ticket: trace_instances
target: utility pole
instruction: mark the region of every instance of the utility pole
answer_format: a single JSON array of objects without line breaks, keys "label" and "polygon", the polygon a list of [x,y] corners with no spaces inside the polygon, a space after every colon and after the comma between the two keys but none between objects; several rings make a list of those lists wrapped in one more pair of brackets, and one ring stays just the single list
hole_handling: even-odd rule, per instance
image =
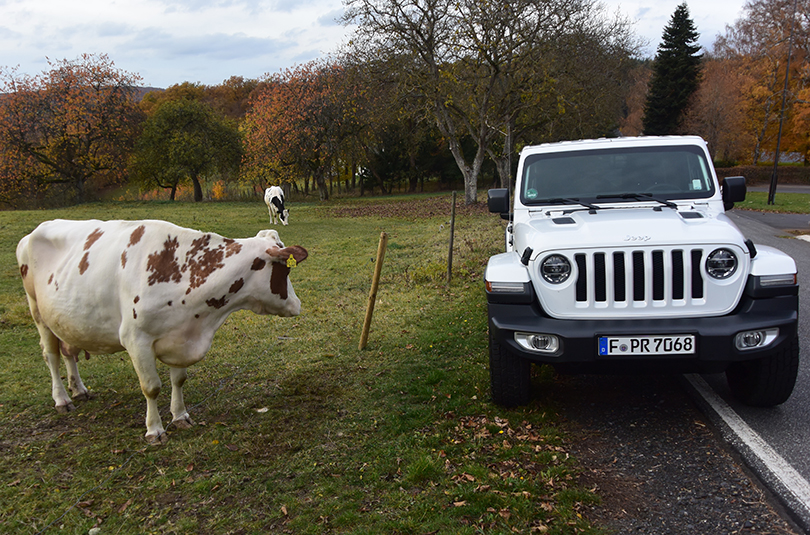
[{"label": "utility pole", "polygon": [[774,163],[768,197],[767,204],[772,206],[775,202],[775,196],[777,184],[777,170],[779,161],[782,131],[785,112],[787,91],[788,91],[789,73],[795,24],[795,15],[797,8],[797,0],[794,0],[792,17],[791,18],[791,27],[789,37],[785,77],[781,110],[776,149],[774,157]]}]

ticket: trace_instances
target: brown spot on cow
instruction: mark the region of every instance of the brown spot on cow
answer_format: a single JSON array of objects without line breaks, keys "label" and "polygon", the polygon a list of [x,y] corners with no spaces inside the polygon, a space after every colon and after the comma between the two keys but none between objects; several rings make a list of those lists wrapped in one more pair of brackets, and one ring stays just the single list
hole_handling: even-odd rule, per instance
[{"label": "brown spot on cow", "polygon": [[122,269],[126,267],[127,259],[127,255],[126,250],[122,252],[121,257],[121,265]]},{"label": "brown spot on cow", "polygon": [[83,256],[79,264],[79,271],[82,276],[85,272],[86,272],[89,267],[89,252],[86,252]]},{"label": "brown spot on cow", "polygon": [[134,304],[137,304],[139,302],[140,298],[139,296],[136,296],[133,301]]},{"label": "brown spot on cow", "polygon": [[233,283],[229,289],[229,293],[233,293],[232,294],[236,293],[243,287],[244,283],[244,279],[240,278]]},{"label": "brown spot on cow", "polygon": [[178,247],[178,238],[169,236],[165,242],[163,250],[154,252],[148,256],[147,267],[147,271],[151,272],[147,282],[151,286],[156,283],[171,282],[179,283],[182,278],[181,269],[175,254]]},{"label": "brown spot on cow", "polygon": [[172,306],[172,301],[168,301],[167,306]]},{"label": "brown spot on cow", "polygon": [[52,282],[54,278],[54,274],[51,274],[48,280],[47,284],[50,285]]},{"label": "brown spot on cow", "polygon": [[227,304],[226,296],[224,294],[220,299],[211,298],[205,301],[207,305],[216,309],[220,309]]},{"label": "brown spot on cow", "polygon": [[224,251],[226,247],[222,244],[214,248],[210,247],[211,237],[209,233],[193,241],[191,247],[186,254],[186,263],[183,267],[183,272],[188,268],[190,279],[186,295],[194,289],[199,287],[206,282],[209,276],[218,269],[224,267],[222,261],[225,255]]},{"label": "brown spot on cow", "polygon": [[22,264],[20,267],[20,271],[22,278],[25,278],[27,276],[29,269],[28,265],[26,264]]},{"label": "brown spot on cow", "polygon": [[133,308],[133,319],[137,319],[137,314],[135,308]]},{"label": "brown spot on cow", "polygon": [[88,236],[85,242],[83,250],[87,251],[103,234],[103,231],[100,230],[100,228],[97,228]]},{"label": "brown spot on cow", "polygon": [[145,232],[145,225],[140,225],[131,233],[129,242],[127,247],[131,247],[135,245],[140,241],[143,236]]},{"label": "brown spot on cow", "polygon": [[251,270],[256,271],[258,271],[263,270],[266,264],[266,261],[261,258],[257,257],[258,258],[255,258],[251,266]]},{"label": "brown spot on cow", "polygon": [[235,242],[235,240],[229,238],[225,238],[223,243],[225,244],[225,257],[227,258],[234,255],[239,253],[241,251],[242,245]]},{"label": "brown spot on cow", "polygon": [[272,270],[270,284],[271,292],[277,295],[282,299],[287,299],[288,294],[287,281],[290,269],[286,264],[275,262],[272,265]]}]

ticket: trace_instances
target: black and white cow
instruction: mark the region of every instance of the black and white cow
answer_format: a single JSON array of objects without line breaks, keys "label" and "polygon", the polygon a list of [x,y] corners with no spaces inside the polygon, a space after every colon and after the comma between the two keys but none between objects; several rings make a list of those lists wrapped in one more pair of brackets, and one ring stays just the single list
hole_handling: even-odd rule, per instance
[{"label": "black and white cow", "polygon": [[285,202],[283,190],[277,186],[273,186],[266,189],[265,192],[264,199],[267,205],[272,224],[276,224],[277,219],[284,225],[288,225],[288,220],[289,212],[285,207],[284,201]]}]

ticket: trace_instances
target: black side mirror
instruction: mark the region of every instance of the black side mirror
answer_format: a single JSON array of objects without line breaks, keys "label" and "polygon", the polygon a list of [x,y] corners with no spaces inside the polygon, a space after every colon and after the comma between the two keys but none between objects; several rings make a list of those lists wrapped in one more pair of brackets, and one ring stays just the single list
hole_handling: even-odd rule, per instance
[{"label": "black side mirror", "polygon": [[488,208],[491,213],[499,213],[503,217],[504,214],[508,214],[510,209],[509,198],[509,193],[508,189],[502,188],[492,189],[488,190],[488,195],[487,202]]},{"label": "black side mirror", "polygon": [[743,176],[725,177],[723,183],[722,196],[725,210],[729,210],[733,208],[735,202],[741,202],[745,200],[746,192],[746,186],[745,179]]}]

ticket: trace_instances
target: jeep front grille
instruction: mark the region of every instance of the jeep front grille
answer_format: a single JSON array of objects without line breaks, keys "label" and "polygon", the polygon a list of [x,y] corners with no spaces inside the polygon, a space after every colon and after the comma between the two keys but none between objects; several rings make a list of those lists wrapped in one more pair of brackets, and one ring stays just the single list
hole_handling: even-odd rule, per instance
[{"label": "jeep front grille", "polygon": [[655,304],[683,301],[688,298],[703,299],[705,291],[705,282],[701,273],[702,249],[687,250],[671,248],[663,249],[620,250],[609,252],[577,253],[574,257],[578,272],[575,285],[576,302],[613,303],[623,305],[651,301]]}]

